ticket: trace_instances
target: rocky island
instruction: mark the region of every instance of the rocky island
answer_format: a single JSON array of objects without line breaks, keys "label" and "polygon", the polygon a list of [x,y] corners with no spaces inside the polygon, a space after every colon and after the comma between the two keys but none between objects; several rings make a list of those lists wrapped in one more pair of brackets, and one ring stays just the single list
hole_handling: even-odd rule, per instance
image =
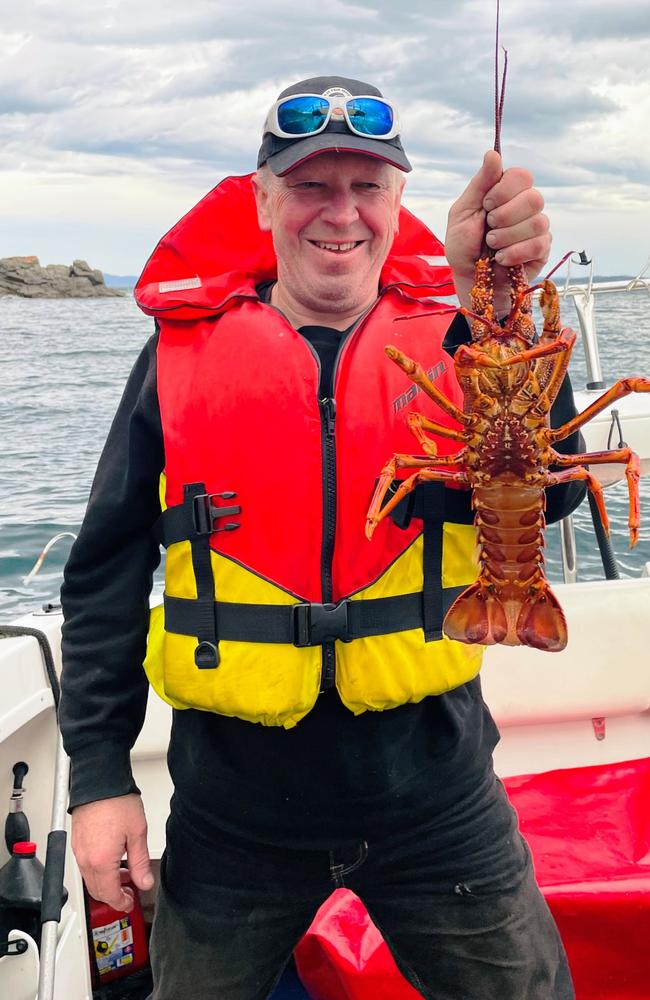
[{"label": "rocky island", "polygon": [[76,260],[70,265],[61,265],[53,264],[41,266],[37,256],[14,256],[0,259],[0,295],[11,295],[31,298],[35,297],[56,298],[122,296],[126,293],[115,288],[106,286],[102,272],[91,268],[86,261]]}]

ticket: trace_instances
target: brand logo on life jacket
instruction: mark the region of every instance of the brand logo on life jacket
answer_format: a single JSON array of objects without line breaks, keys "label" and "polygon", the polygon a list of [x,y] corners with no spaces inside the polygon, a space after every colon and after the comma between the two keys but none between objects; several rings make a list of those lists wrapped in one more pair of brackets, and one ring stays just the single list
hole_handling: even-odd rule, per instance
[{"label": "brand logo on life jacket", "polygon": [[[408,390],[393,400],[393,409],[394,413],[398,412],[402,409],[419,394],[423,390],[417,385],[413,383]],[[444,361],[440,361],[434,366],[425,372],[428,378],[433,382],[445,372],[446,368]]]}]

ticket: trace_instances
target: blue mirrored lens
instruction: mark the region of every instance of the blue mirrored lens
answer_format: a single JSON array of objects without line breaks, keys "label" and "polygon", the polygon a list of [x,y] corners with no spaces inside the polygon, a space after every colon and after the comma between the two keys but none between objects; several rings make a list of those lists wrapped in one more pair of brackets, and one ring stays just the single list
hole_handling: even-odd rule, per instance
[{"label": "blue mirrored lens", "polygon": [[350,120],[357,131],[373,136],[387,135],[393,127],[393,114],[391,108],[386,104],[371,98],[349,99],[346,104]]},{"label": "blue mirrored lens", "polygon": [[309,134],[319,129],[325,120],[329,109],[329,102],[322,98],[307,96],[302,96],[288,100],[278,108],[277,116],[280,128],[285,132],[297,135]]}]

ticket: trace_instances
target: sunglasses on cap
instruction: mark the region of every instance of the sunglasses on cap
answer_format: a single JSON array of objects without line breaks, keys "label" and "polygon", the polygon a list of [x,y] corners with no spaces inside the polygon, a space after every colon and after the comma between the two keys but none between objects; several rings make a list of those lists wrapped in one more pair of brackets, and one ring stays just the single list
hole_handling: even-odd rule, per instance
[{"label": "sunglasses on cap", "polygon": [[372,96],[358,96],[350,97],[303,94],[288,96],[277,101],[268,113],[263,131],[287,139],[316,135],[324,130],[331,121],[345,122],[349,130],[356,135],[383,140],[393,139],[399,134],[400,126],[398,113],[392,103],[384,99]]}]

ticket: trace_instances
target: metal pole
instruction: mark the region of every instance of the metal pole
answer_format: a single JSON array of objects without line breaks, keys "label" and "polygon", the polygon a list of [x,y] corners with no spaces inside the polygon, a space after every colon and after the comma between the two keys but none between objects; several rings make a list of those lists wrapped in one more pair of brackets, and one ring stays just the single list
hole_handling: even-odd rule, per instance
[{"label": "metal pole", "polygon": [[586,291],[574,294],[574,302],[580,324],[587,368],[587,389],[604,389],[605,385],[602,376],[595,325],[594,307],[595,303],[595,298],[587,288]]},{"label": "metal pole", "polygon": [[560,534],[562,561],[564,580],[565,583],[577,583],[576,549],[575,534],[573,520],[573,516],[569,515],[560,521]]},{"label": "metal pole", "polygon": [[51,826],[51,831],[48,838],[43,895],[39,979],[37,1000],[53,1000],[54,994],[58,929],[62,905],[63,880],[67,834],[66,829],[66,818],[69,789],[69,759],[64,749],[61,735],[57,728],[57,747],[55,765]]}]

